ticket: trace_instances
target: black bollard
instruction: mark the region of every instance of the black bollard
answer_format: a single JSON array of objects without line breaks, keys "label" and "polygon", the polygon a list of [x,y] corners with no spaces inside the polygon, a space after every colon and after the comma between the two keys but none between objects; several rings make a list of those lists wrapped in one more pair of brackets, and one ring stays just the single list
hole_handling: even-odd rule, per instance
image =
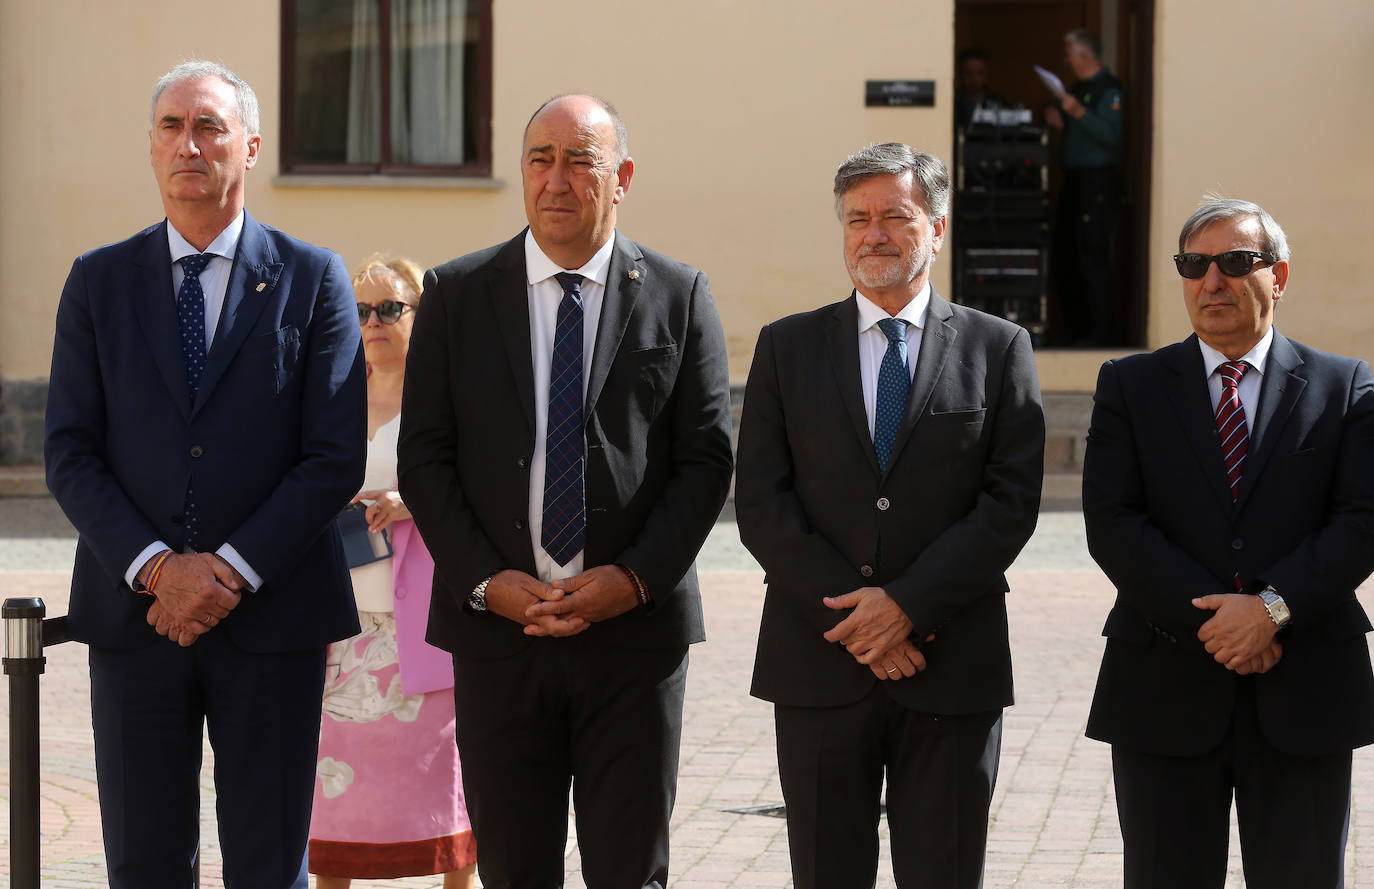
[{"label": "black bollard", "polygon": [[6,599],[0,612],[4,622],[6,642],[3,670],[9,678],[10,784],[10,876],[13,889],[39,889],[39,843],[40,821],[39,770],[39,677],[44,671],[45,659],[42,655],[44,602],[37,598]]}]

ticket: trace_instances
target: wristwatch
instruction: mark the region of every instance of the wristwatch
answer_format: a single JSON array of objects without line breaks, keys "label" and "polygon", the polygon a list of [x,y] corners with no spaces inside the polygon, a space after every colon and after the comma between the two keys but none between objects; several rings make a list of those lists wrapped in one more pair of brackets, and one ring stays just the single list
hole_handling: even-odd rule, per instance
[{"label": "wristwatch", "polygon": [[466,604],[473,612],[487,612],[486,591],[491,579],[496,575],[492,574],[482,580],[468,595]]},{"label": "wristwatch", "polygon": [[1277,627],[1281,629],[1291,622],[1292,616],[1288,607],[1281,596],[1272,586],[1268,586],[1258,594],[1264,603],[1270,618]]}]

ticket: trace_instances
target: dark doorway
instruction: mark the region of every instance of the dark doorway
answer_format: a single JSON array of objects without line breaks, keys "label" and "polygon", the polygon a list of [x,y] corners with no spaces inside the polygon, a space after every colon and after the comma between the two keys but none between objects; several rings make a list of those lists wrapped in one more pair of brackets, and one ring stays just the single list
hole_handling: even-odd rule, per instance
[{"label": "dark doorway", "polygon": [[[953,300],[1005,315],[1030,329],[1037,345],[1143,346],[1145,339],[1148,275],[1149,189],[1154,0],[955,0],[955,54],[974,47],[984,55],[988,89],[1004,108],[1026,109],[1019,118],[1005,114],[995,150],[966,141],[991,138],[989,126],[956,127],[954,215],[951,236],[954,258]],[[1122,84],[1124,118],[1119,197],[1112,240],[1111,287],[1107,332],[1097,343],[1069,342],[1070,320],[1065,318],[1052,245],[1063,180],[1062,134],[1047,125],[1044,110],[1054,99],[1032,69],[1037,64],[1059,76],[1067,87],[1076,81],[1065,60],[1064,34],[1074,28],[1087,28],[1102,37],[1102,61]],[[1015,179],[980,176],[963,162],[966,152],[975,165],[1007,163],[1024,166]],[[1021,191],[1016,194],[986,194],[998,181]],[[1041,198],[1025,190],[1042,178],[1029,174],[1032,167],[1044,178]],[[1034,200],[1043,200],[1043,217],[1035,216]],[[1030,306],[1040,307],[1041,317],[1035,318]],[[1039,302],[1029,295],[1039,286]]]}]

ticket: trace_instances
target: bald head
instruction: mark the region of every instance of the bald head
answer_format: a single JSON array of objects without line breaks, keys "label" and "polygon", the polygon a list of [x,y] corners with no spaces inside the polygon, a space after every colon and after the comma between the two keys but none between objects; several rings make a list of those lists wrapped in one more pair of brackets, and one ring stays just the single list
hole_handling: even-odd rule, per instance
[{"label": "bald head", "polygon": [[571,111],[575,113],[585,113],[595,119],[597,109],[610,121],[615,140],[613,159],[617,168],[629,157],[628,136],[625,124],[618,111],[608,102],[598,97],[584,94],[563,94],[546,100],[533,114],[527,123],[522,143],[527,149],[530,126],[546,111]]}]

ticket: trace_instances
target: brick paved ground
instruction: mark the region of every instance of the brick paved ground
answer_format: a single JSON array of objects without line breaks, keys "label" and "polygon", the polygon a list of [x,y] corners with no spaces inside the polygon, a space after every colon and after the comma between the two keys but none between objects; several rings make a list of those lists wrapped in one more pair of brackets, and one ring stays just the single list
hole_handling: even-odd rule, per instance
[{"label": "brick paved ground", "polygon": [[[1035,539],[1014,568],[1009,604],[1017,680],[1017,705],[1007,712],[1000,774],[993,802],[986,881],[987,889],[1069,887],[1106,889],[1120,885],[1120,844],[1111,787],[1108,748],[1081,736],[1102,644],[1098,633],[1111,597],[1106,582],[1086,558],[1077,513],[1046,513]],[[785,826],[779,818],[731,813],[730,809],[779,803],[770,707],[746,696],[762,596],[761,574],[735,542],[733,524],[722,522],[702,558],[709,641],[693,649],[673,843],[674,886],[683,889],[790,886]],[[49,889],[100,886],[104,880],[91,750],[84,649],[71,643],[50,650],[42,690],[43,885]],[[70,541],[24,527],[9,529],[0,515],[0,596],[43,596],[52,615],[65,612],[67,576],[55,563],[70,562]],[[1348,858],[1348,885],[1374,888],[1374,754],[1364,749],[1355,756],[1355,794]],[[203,807],[204,887],[221,887],[207,747]],[[357,887],[437,888],[437,878],[383,882],[358,881]],[[575,844],[569,841],[568,886],[581,888]],[[1242,887],[1234,837],[1229,887]],[[885,838],[880,887],[892,887]],[[0,866],[0,885],[8,885],[8,849]],[[6,797],[0,805],[7,820],[9,775],[0,775]],[[0,742],[0,757],[8,761],[8,736]],[[1374,608],[1374,587],[1361,597]]]}]

